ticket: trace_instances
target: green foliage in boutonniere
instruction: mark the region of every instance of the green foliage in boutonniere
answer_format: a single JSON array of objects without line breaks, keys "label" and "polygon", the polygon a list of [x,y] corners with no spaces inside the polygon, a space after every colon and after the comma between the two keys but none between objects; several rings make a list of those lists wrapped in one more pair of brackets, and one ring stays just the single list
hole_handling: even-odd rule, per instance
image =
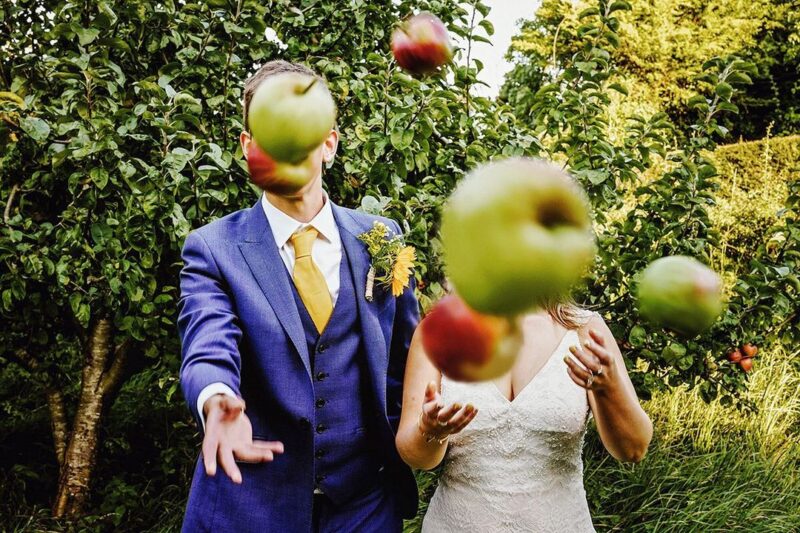
[{"label": "green foliage in boutonniere", "polygon": [[390,289],[394,297],[400,296],[409,284],[410,277],[416,256],[414,247],[406,245],[403,239],[400,235],[389,237],[389,228],[379,221],[375,221],[371,230],[358,236],[366,245],[371,258],[371,264],[367,279],[366,298],[371,301],[372,299],[373,286],[376,281],[383,286]]}]

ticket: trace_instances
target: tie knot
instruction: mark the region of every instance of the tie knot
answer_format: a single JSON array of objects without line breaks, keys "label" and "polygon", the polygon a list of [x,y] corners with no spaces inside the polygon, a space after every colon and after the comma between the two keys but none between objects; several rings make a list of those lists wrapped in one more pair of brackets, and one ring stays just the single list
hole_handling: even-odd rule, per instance
[{"label": "tie knot", "polygon": [[312,246],[318,234],[317,230],[310,225],[302,230],[295,233],[290,238],[293,244],[295,252],[295,259],[297,259],[311,255]]}]

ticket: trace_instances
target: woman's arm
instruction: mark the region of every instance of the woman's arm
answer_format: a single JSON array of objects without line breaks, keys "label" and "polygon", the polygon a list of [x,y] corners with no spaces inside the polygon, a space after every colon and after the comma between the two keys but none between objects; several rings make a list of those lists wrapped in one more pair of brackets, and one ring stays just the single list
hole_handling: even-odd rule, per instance
[{"label": "woman's arm", "polygon": [[[611,455],[622,461],[640,462],[644,457],[652,437],[653,429],[650,419],[640,405],[634,388],[629,377],[619,348],[611,332],[601,317],[594,315],[582,330],[582,346],[569,348],[578,362],[569,357],[565,358],[570,376],[576,384],[586,389],[590,406],[595,419],[602,442]],[[590,370],[594,373],[591,383],[586,384],[590,377]]]},{"label": "woman's arm", "polygon": [[412,339],[406,365],[402,409],[396,444],[400,456],[411,468],[429,470],[435,468],[443,460],[447,447],[447,437],[460,431],[474,418],[478,410],[469,404],[462,406],[456,403],[445,407],[439,392],[441,384],[441,375],[429,360],[422,347],[420,330],[418,328]]}]

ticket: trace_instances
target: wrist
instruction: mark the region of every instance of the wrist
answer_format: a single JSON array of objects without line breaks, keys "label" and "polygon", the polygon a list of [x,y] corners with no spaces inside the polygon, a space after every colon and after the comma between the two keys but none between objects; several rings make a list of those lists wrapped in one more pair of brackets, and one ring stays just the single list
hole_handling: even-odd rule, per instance
[{"label": "wrist", "polygon": [[420,434],[422,436],[426,443],[436,442],[440,445],[445,444],[449,437],[449,433],[441,434],[427,426],[424,421],[427,417],[421,412],[419,417],[417,426]]},{"label": "wrist", "polygon": [[221,402],[224,397],[224,393],[216,393],[208,398],[205,402],[203,406],[203,413],[204,417],[208,417],[208,415],[212,410],[220,408]]}]

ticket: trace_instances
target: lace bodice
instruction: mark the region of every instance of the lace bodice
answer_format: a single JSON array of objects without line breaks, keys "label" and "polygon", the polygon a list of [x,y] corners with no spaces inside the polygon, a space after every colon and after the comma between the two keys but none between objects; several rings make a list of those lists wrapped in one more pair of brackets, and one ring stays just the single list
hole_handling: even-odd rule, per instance
[{"label": "lace bodice", "polygon": [[479,408],[479,414],[462,432],[451,437],[438,487],[430,503],[423,525],[423,532],[540,532],[577,533],[594,532],[583,486],[582,447],[587,421],[590,414],[586,392],[570,380],[563,360],[570,346],[579,342],[577,333],[569,330],[541,369],[510,403],[493,382],[461,383],[442,378],[442,394],[445,402],[471,402]]}]

